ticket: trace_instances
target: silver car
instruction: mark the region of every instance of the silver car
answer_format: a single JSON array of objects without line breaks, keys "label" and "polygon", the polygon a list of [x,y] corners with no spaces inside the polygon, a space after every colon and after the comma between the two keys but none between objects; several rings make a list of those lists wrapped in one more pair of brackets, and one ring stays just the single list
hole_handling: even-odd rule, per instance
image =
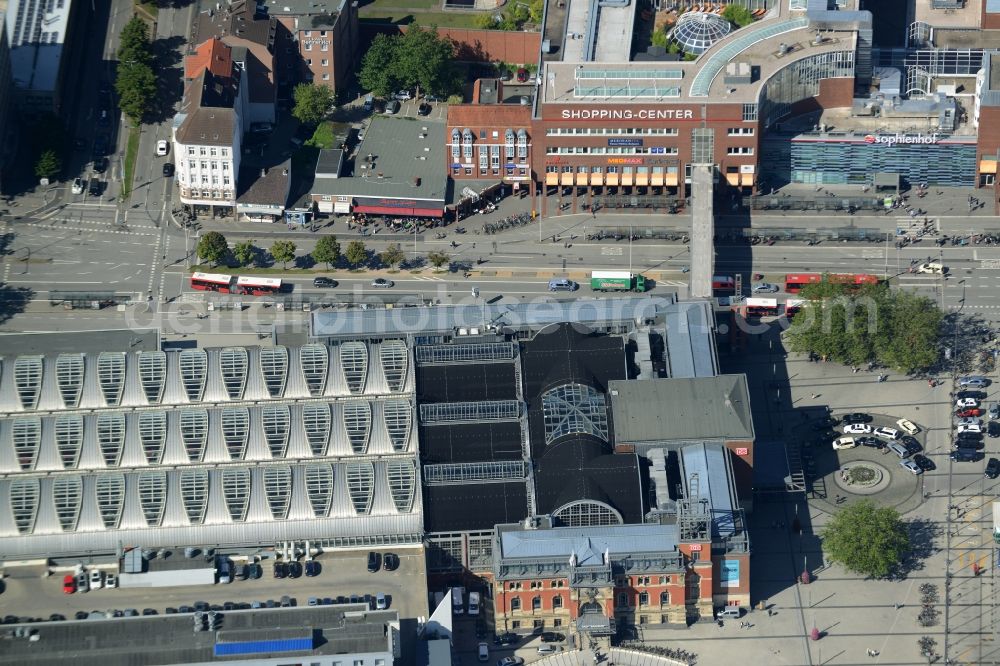
[{"label": "silver car", "polygon": [[990,384],[990,380],[981,376],[960,377],[958,381],[959,386],[965,388],[965,387],[982,388],[987,386]]},{"label": "silver car", "polygon": [[763,282],[752,285],[752,293],[775,293],[781,290],[777,285],[770,283]]},{"label": "silver car", "polygon": [[384,278],[375,278],[371,283],[372,288],[390,288],[394,286],[394,282],[392,280]]}]

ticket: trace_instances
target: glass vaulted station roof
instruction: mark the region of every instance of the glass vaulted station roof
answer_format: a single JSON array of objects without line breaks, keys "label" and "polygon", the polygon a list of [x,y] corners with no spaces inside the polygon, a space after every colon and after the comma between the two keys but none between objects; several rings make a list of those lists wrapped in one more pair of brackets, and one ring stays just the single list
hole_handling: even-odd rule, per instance
[{"label": "glass vaulted station roof", "polygon": [[681,16],[671,34],[672,38],[676,41],[685,52],[699,55],[730,33],[732,26],[728,20],[716,14],[701,12],[688,12]]},{"label": "glass vaulted station roof", "polygon": [[25,558],[53,553],[93,551],[111,552],[122,542],[157,547],[175,543],[270,543],[289,536],[331,544],[419,543],[422,517],[411,345],[404,339],[286,346],[193,348],[150,351],[40,354],[0,357],[0,534],[6,553]]}]

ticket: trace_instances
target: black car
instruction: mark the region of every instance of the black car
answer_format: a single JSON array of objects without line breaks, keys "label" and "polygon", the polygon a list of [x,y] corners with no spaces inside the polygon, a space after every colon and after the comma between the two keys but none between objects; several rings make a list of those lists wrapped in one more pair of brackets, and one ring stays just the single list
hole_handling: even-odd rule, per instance
[{"label": "black car", "polygon": [[863,413],[850,413],[844,415],[842,418],[842,422],[846,424],[867,423],[872,421],[872,417],[870,415]]},{"label": "black car", "polygon": [[320,276],[313,279],[313,286],[317,288],[334,288],[338,285],[337,281],[327,277]]},{"label": "black car", "polygon": [[936,467],[933,461],[924,455],[918,454],[912,457],[913,462],[923,471],[933,471]]},{"label": "black car", "polygon": [[288,574],[288,566],[284,563],[279,562],[275,562],[273,569],[273,577],[278,579],[285,578]]},{"label": "black car", "polygon": [[[87,611],[81,611],[75,612],[74,616],[76,620],[83,620],[87,619],[88,615]],[[7,618],[12,616],[7,616],[4,620],[5,625],[11,622],[7,622]],[[13,619],[16,621],[16,618]]]},{"label": "black car", "polygon": [[66,617],[63,615],[56,613],[49,615],[49,621],[56,622],[61,621],[65,621]]},{"label": "black car", "polygon": [[1000,437],[1000,423],[994,421],[990,421],[987,425],[986,432],[987,430],[987,436],[991,438],[995,438]]},{"label": "black car", "polygon": [[93,171],[96,173],[103,173],[107,170],[108,166],[108,159],[105,157],[98,157],[93,160]]},{"label": "black car", "polygon": [[305,575],[308,577],[313,577],[318,576],[321,570],[320,564],[314,560],[310,560],[305,563]]},{"label": "black car", "polygon": [[981,443],[983,441],[983,437],[981,433],[965,432],[959,433],[956,437],[956,445],[960,442],[966,441],[969,442]]},{"label": "black car", "polygon": [[486,638],[488,634],[488,630],[487,626],[485,622],[482,618],[478,618],[476,622],[475,627],[475,635],[478,640],[482,640]]},{"label": "black car", "polygon": [[223,610],[228,611],[237,609],[238,605],[234,602],[230,601],[223,602]]},{"label": "black car", "polygon": [[248,565],[248,578],[253,579],[261,579],[263,572],[263,570],[260,564],[253,563]]},{"label": "black car", "polygon": [[982,440],[962,439],[957,439],[954,444],[954,448],[959,449],[979,450],[984,448],[984,443]]},{"label": "black car", "polygon": [[104,183],[98,179],[94,178],[90,178],[88,189],[90,196],[100,196],[103,191],[104,187]]},{"label": "black car", "polygon": [[1000,460],[994,457],[990,457],[987,463],[984,474],[987,478],[996,479],[1000,474]]},{"label": "black car", "polygon": [[303,572],[303,568],[301,564],[297,561],[293,561],[288,564],[288,574],[290,578],[300,578]]},{"label": "black car", "polygon": [[373,552],[369,552],[367,562],[367,568],[368,572],[373,573],[379,571],[381,564],[381,557],[378,552],[371,551]]},{"label": "black car", "polygon": [[386,571],[395,571],[399,567],[400,561],[397,554],[390,552],[386,552],[383,557],[383,566]]},{"label": "black car", "polygon": [[163,164],[162,171],[163,177],[173,177],[175,170],[174,164],[170,163],[171,162],[167,162]]},{"label": "black car", "polygon": [[982,459],[984,454],[972,449],[962,447],[964,448],[959,448],[951,452],[950,459],[955,462],[974,462]]},{"label": "black car", "polygon": [[158,614],[157,610],[150,608],[145,608],[142,612],[143,617],[144,616],[153,616]]},{"label": "black car", "polygon": [[981,401],[987,399],[987,393],[983,391],[971,390],[964,390],[956,393],[956,399],[970,398]]},{"label": "black car", "polygon": [[922,448],[918,441],[914,438],[910,436],[903,436],[900,441],[907,450],[911,455],[920,452]]},{"label": "black car", "polygon": [[193,606],[194,610],[197,611],[206,612],[210,610],[210,606],[207,602],[201,601],[196,601]]},{"label": "black car", "polygon": [[561,642],[565,640],[565,636],[563,634],[555,632],[543,632],[541,635],[541,641],[545,643],[550,643]]},{"label": "black car", "polygon": [[817,421],[811,425],[812,430],[817,431],[822,431],[828,428],[831,428],[839,424],[839,420],[833,417],[825,417]]},{"label": "black car", "polygon": [[506,632],[497,635],[494,639],[494,643],[499,646],[508,645],[513,645],[518,643],[520,638],[518,634],[510,632]]},{"label": "black car", "polygon": [[166,608],[165,609],[165,614],[176,614],[178,613],[178,609],[173,607],[168,607]]},{"label": "black car", "polygon": [[107,135],[101,135],[96,137],[93,146],[93,157],[97,158],[105,156],[108,152],[109,142]]},{"label": "black car", "polygon": [[855,437],[855,441],[857,445],[880,449],[885,447],[885,442],[879,438],[868,436]]},{"label": "black car", "polygon": [[418,115],[423,116],[427,116],[431,113],[432,109],[431,105],[423,101],[418,107]]}]

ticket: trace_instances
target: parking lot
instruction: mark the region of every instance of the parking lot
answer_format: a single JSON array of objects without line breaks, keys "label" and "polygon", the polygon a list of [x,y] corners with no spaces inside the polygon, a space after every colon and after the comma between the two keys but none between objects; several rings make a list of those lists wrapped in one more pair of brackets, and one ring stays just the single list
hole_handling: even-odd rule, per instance
[{"label": "parking lot", "polygon": [[[322,567],[319,577],[273,578],[273,560],[263,560],[263,577],[257,580],[235,581],[229,584],[179,586],[175,587],[99,589],[84,593],[63,594],[62,578],[74,568],[56,570],[39,565],[7,568],[5,573],[2,616],[46,618],[55,613],[72,619],[77,611],[98,611],[151,608],[161,615],[167,607],[176,608],[202,601],[212,604],[265,602],[272,600],[279,604],[283,595],[292,598],[298,606],[306,606],[310,597],[328,598],[386,594],[389,608],[398,610],[401,617],[423,616],[428,613],[426,591],[426,569],[422,548],[392,548],[401,560],[397,571],[369,573],[366,566],[367,551],[349,551],[322,555],[316,559]],[[111,564],[99,566],[106,572],[115,569]],[[47,578],[43,583],[38,584],[38,578]]]}]

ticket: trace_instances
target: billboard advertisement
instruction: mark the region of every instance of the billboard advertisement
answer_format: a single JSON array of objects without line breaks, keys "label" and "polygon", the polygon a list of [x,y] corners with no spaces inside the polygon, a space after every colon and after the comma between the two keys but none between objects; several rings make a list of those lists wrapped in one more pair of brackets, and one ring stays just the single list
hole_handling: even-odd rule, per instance
[{"label": "billboard advertisement", "polygon": [[721,587],[726,588],[735,588],[740,586],[740,562],[737,560],[723,560],[720,564],[720,577]]}]

